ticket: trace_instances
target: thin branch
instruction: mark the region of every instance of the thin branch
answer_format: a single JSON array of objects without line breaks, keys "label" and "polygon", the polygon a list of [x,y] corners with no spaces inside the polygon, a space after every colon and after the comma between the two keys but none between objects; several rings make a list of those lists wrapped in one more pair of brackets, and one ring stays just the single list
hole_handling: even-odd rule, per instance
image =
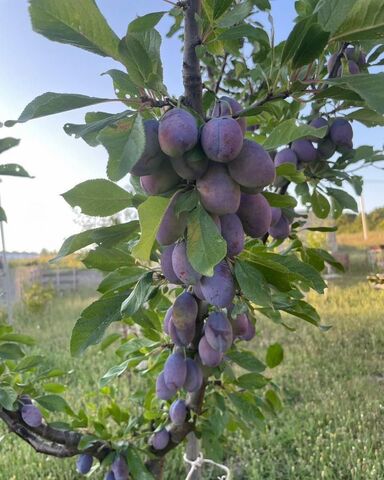
[{"label": "thin branch", "polygon": [[225,72],[226,64],[227,66],[228,53],[225,53],[221,69],[218,80],[217,79],[216,85],[214,90],[216,94],[218,93],[223,76]]},{"label": "thin branch", "polygon": [[233,115],[234,119],[252,110],[269,102],[275,101],[281,99],[285,99],[291,96],[291,92],[288,90],[275,94],[271,92],[264,98],[256,102],[250,106],[242,110],[235,115]]}]

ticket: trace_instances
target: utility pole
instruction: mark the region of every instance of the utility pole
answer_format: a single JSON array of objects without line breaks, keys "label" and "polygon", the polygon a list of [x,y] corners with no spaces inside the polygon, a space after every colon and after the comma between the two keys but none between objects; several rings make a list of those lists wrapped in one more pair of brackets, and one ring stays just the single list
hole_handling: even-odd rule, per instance
[{"label": "utility pole", "polygon": [[359,198],[361,217],[362,221],[363,235],[363,239],[366,241],[368,238],[368,229],[365,210],[365,205],[363,193],[362,192]]},{"label": "utility pole", "polygon": [[[7,309],[8,319],[8,323],[11,324],[13,323],[13,312],[11,294],[11,282],[8,263],[6,253],[5,238],[3,222],[4,221],[0,220],[0,228],[2,247],[2,259],[4,272],[5,282],[5,289]],[[1,207],[1,197],[0,199],[0,209]]]}]

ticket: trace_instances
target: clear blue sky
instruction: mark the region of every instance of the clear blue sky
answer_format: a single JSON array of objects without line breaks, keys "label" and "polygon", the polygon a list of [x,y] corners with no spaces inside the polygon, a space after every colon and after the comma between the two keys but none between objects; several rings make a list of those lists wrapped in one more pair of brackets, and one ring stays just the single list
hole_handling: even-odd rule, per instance
[{"label": "clear blue sky", "polygon": [[[40,250],[44,247],[51,249],[59,248],[64,238],[78,231],[80,227],[72,222],[74,217],[71,209],[59,195],[85,179],[105,177],[106,153],[102,147],[92,149],[81,140],[77,140],[66,135],[62,128],[66,122],[82,123],[85,111],[71,112],[41,119],[9,129],[0,129],[0,137],[13,136],[23,139],[20,146],[1,155],[1,163],[19,162],[36,178],[32,180],[5,178],[0,186],[0,194],[9,218],[6,228],[7,250]],[[117,65],[113,61],[70,46],[52,42],[33,32],[29,22],[26,0],[0,0],[0,61],[2,73],[0,77],[0,121],[16,118],[27,103],[37,96],[47,91],[75,93],[105,97],[114,95],[110,78],[99,74]],[[170,5],[161,0],[98,0],[97,3],[112,27],[120,37],[124,34],[128,23],[136,16],[153,11],[168,10]],[[180,44],[178,38],[168,39],[164,38],[162,47],[165,81],[170,92],[177,95],[182,93]],[[294,16],[294,0],[273,0],[272,4],[277,40],[285,39],[291,29]],[[365,170],[366,183],[365,192],[368,211],[384,204],[384,173],[374,169]],[[383,142],[383,129],[369,129],[355,126],[356,145],[370,143],[381,149]],[[158,27],[162,34],[169,29],[169,20],[165,17]]]}]

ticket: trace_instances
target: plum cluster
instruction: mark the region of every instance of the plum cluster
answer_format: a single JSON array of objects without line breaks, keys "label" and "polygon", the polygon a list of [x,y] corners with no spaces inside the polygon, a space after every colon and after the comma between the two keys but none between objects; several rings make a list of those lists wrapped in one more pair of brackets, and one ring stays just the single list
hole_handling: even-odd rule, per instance
[{"label": "plum cluster", "polygon": [[[346,48],[343,55],[342,60],[344,59],[346,64],[347,72],[346,73],[342,63],[339,67],[336,73],[336,77],[340,77],[345,73],[353,75],[358,74],[366,67],[366,56],[364,52],[360,49],[354,46],[351,46]],[[328,60],[327,65],[328,75],[332,72],[338,59],[338,54],[334,53]]]}]

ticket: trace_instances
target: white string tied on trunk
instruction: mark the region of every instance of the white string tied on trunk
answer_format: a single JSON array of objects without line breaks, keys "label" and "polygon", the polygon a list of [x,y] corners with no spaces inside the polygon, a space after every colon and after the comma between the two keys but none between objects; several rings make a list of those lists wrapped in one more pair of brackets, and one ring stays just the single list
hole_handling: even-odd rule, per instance
[{"label": "white string tied on trunk", "polygon": [[225,475],[217,477],[218,480],[231,480],[231,473],[228,467],[222,464],[217,463],[212,460],[204,458],[202,453],[200,452],[198,456],[195,460],[191,460],[187,458],[186,454],[184,454],[183,458],[185,462],[189,464],[191,468],[185,480],[191,480],[193,473],[203,466],[205,462],[207,464],[213,465],[225,471]]}]

